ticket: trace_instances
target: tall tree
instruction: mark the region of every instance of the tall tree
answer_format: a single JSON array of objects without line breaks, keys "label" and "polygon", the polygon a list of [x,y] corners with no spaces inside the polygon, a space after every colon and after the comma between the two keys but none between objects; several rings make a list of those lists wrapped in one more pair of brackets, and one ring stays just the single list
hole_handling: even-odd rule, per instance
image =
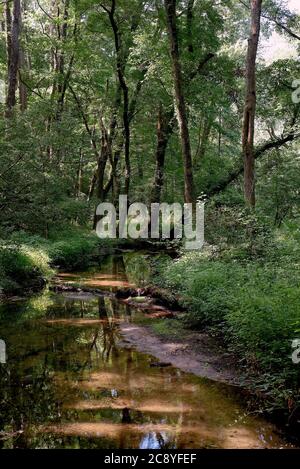
[{"label": "tall tree", "polygon": [[129,193],[131,174],[130,150],[131,137],[129,115],[129,91],[126,80],[125,75],[126,57],[125,59],[122,43],[122,38],[119,26],[116,20],[116,6],[117,8],[116,0],[112,0],[111,9],[109,10],[108,8],[101,4],[102,7],[108,14],[114,37],[116,57],[117,74],[123,97],[123,121],[124,129],[125,151],[125,194],[128,195]]},{"label": "tall tree", "polygon": [[172,107],[171,111],[167,112],[166,111],[161,103],[160,104],[158,112],[157,129],[157,143],[155,156],[156,164],[154,178],[151,195],[151,203],[161,203],[161,195],[164,183],[164,178],[165,158],[168,142],[172,134],[174,126],[174,108]]},{"label": "tall tree", "polygon": [[7,98],[6,103],[7,111],[7,115],[10,116],[14,107],[16,104],[16,93],[18,81],[18,76],[20,53],[20,37],[21,15],[21,5],[20,0],[13,0],[13,16],[11,17],[10,5],[7,2],[6,9],[7,33],[7,45],[8,67],[8,77]]},{"label": "tall tree", "polygon": [[173,75],[178,123],[180,132],[182,152],[184,163],[184,196],[186,204],[194,201],[194,189],[192,163],[191,149],[186,104],[184,93],[184,87],[180,57],[177,25],[176,18],[176,0],[165,0],[164,2],[166,12],[171,56],[173,69]]},{"label": "tall tree", "polygon": [[256,63],[260,32],[262,5],[262,0],[251,0],[251,25],[250,36],[248,40],[247,62],[246,73],[246,96],[244,112],[242,139],[242,143],[244,163],[244,192],[246,204],[251,207],[255,207],[255,164],[254,143],[255,125],[256,103]]},{"label": "tall tree", "polygon": [[[20,45],[19,50],[19,65],[18,69],[19,93],[20,107],[21,111],[22,111],[26,110],[27,106],[27,102],[28,98],[27,93],[27,88],[25,84],[22,79],[22,71],[27,68],[27,66],[25,54],[22,45]],[[20,22],[20,33],[23,37],[23,29],[22,18],[24,14],[25,12],[26,14],[26,2],[22,2],[24,3],[21,5]]]}]

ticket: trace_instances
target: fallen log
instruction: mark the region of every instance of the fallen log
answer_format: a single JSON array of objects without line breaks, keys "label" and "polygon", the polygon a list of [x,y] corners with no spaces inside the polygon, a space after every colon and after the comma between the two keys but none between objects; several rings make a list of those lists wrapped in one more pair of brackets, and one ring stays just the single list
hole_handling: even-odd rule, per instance
[{"label": "fallen log", "polygon": [[149,287],[133,289],[126,289],[118,290],[115,295],[116,298],[125,300],[126,299],[138,297],[149,297],[155,300],[155,304],[178,311],[183,311],[184,309],[180,303],[179,298],[165,290],[154,286]]},{"label": "fallen log", "polygon": [[88,293],[97,297],[107,297],[114,298],[130,306],[138,309],[147,311],[154,316],[156,314],[162,317],[174,317],[175,312],[181,312],[185,310],[180,304],[178,299],[167,291],[153,286],[142,288],[127,288],[118,290],[115,292],[91,288],[83,286],[76,286],[60,284],[54,284],[49,287],[49,290],[55,293],[73,293],[77,294]]},{"label": "fallen log", "polygon": [[93,289],[88,287],[83,287],[73,286],[61,284],[54,284],[49,287],[49,290],[55,293],[89,293],[95,296],[108,297],[113,297],[116,296],[112,292],[104,290],[97,289]]}]

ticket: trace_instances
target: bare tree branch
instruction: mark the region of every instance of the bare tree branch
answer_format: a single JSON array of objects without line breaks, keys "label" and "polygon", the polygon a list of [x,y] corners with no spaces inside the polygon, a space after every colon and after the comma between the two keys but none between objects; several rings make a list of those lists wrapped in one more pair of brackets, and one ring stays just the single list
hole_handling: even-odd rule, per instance
[{"label": "bare tree branch", "polygon": [[[274,23],[279,27],[289,34],[289,35],[295,39],[300,40],[300,36],[289,28],[289,27],[284,24],[277,19],[276,17],[272,17],[264,13],[263,12],[262,17]],[[242,0],[239,0],[242,5],[248,9],[250,8],[249,5]]]},{"label": "bare tree branch", "polygon": [[[287,135],[279,139],[267,142],[263,144],[255,150],[254,154],[255,160],[259,159],[261,157],[268,151],[274,149],[278,149],[290,142],[292,142],[299,138],[300,138],[300,134],[292,132]],[[241,162],[233,171],[222,180],[212,187],[205,193],[208,198],[218,194],[224,190],[232,183],[241,175],[243,174],[244,168],[243,162]]]}]

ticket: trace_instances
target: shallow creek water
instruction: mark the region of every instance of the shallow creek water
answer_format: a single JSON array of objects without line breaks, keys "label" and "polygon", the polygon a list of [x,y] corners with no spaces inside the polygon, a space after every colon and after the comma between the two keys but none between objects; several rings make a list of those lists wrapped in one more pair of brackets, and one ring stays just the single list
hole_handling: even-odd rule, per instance
[{"label": "shallow creek water", "polygon": [[[0,448],[123,448],[162,449],[179,448],[183,449],[202,448],[278,448],[286,445],[273,426],[262,419],[247,415],[246,409],[229,386],[222,385],[187,374],[175,368],[154,368],[150,366],[154,358],[124,346],[118,327],[119,322],[133,322],[136,316],[143,313],[108,296],[98,297],[87,294],[54,294],[47,292],[26,300],[15,300],[0,307],[0,338],[6,341],[7,349],[7,364],[0,367]],[[57,281],[72,284],[83,284],[90,287],[113,291],[117,288],[131,286],[132,280],[127,277],[123,256],[114,256],[101,268],[96,268],[84,273],[60,274]],[[139,282],[145,281],[143,270],[138,268]]]}]

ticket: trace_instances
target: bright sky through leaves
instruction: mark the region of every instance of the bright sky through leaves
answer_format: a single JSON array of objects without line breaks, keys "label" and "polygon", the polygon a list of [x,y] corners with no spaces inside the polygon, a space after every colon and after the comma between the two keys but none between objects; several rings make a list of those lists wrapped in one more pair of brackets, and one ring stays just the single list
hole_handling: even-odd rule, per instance
[{"label": "bright sky through leaves", "polygon": [[[285,37],[274,31],[270,38],[264,42],[262,46],[264,50],[263,55],[267,63],[271,63],[275,60],[288,58],[291,57],[297,57],[297,52],[295,44],[291,44],[291,42]],[[290,0],[287,2],[290,9],[300,14],[300,0]]]}]

